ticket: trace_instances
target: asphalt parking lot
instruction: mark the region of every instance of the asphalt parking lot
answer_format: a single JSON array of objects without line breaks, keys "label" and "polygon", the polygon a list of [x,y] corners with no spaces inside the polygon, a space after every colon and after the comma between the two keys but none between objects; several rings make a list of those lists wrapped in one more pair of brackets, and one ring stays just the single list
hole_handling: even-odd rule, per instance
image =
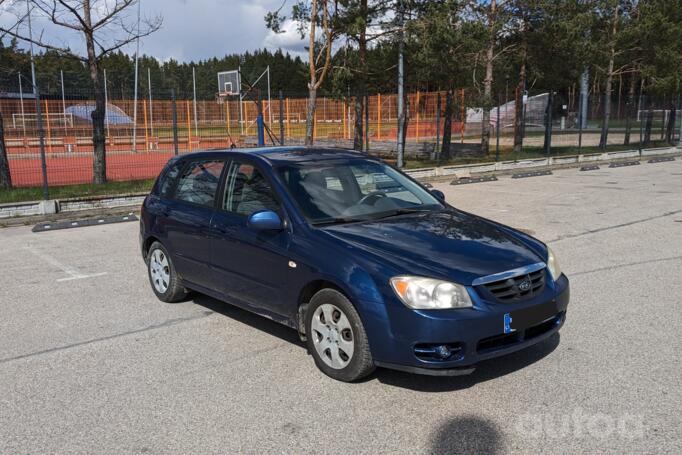
[{"label": "asphalt parking lot", "polygon": [[199,294],[179,305],[158,302],[150,288],[138,248],[138,223],[126,223],[33,234],[28,227],[0,229],[0,454],[79,453],[253,453],[270,452],[527,453],[531,452],[682,453],[681,307],[682,283],[682,160],[671,162],[585,172],[574,169],[555,171],[555,175],[457,186],[437,184],[453,205],[525,230],[551,244],[571,282],[572,299],[566,324],[559,335],[519,353],[480,365],[474,375],[439,379],[380,369],[361,384],[336,383],[319,372],[292,330]]}]

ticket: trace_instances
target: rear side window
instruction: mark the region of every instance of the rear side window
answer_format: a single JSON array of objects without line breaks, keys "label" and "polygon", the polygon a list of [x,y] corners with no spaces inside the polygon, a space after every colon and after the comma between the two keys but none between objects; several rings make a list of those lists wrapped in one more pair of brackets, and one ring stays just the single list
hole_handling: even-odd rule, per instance
[{"label": "rear side window", "polygon": [[215,197],[224,165],[224,161],[197,161],[189,164],[182,173],[179,179],[175,194],[175,199],[209,207],[213,207]]},{"label": "rear side window", "polygon": [[184,162],[180,161],[176,161],[175,163],[171,164],[166,172],[164,173],[160,182],[159,195],[166,198],[171,196],[171,192],[183,167]]}]

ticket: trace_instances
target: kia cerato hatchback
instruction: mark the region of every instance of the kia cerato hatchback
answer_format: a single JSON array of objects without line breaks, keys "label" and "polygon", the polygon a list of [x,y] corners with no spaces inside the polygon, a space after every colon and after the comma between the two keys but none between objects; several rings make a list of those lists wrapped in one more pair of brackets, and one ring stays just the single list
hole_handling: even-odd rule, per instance
[{"label": "kia cerato hatchback", "polygon": [[191,289],[267,317],[298,330],[317,366],[326,374],[341,381],[354,381],[370,373],[377,366],[432,375],[455,375],[471,373],[478,362],[519,350],[551,337],[564,324],[569,297],[569,284],[551,250],[543,243],[519,231],[456,209],[445,202],[442,192],[428,190],[404,174],[376,159],[346,150],[296,147],[190,153],[169,161],[143,205],[140,229],[141,245],[153,291],[163,302],[181,301]]}]

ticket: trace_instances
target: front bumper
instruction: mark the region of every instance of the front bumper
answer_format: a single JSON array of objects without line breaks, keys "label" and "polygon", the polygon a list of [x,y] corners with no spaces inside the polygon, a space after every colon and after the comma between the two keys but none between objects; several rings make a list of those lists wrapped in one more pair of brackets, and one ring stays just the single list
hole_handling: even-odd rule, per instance
[{"label": "front bumper", "polygon": [[[559,331],[565,321],[570,292],[568,279],[562,275],[560,279],[539,296],[528,301],[514,304],[490,303],[474,297],[474,309],[417,311],[409,309],[400,303],[386,302],[387,312],[383,320],[368,318],[368,335],[375,363],[379,366],[417,373],[442,376],[451,376],[472,373],[479,362],[515,352],[543,341]],[[522,330],[509,333],[504,333],[504,314],[541,305],[550,305],[557,310],[548,318],[536,322]],[[451,354],[446,359],[422,354],[432,346],[447,346]]]}]

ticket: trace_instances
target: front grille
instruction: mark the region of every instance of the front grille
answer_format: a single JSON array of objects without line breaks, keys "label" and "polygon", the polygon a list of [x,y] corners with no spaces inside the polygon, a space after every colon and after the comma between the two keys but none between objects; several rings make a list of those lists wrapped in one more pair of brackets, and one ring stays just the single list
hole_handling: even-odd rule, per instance
[{"label": "front grille", "polygon": [[496,299],[503,302],[512,302],[525,300],[541,293],[545,285],[545,268],[529,273],[510,278],[484,284],[483,287]]}]

